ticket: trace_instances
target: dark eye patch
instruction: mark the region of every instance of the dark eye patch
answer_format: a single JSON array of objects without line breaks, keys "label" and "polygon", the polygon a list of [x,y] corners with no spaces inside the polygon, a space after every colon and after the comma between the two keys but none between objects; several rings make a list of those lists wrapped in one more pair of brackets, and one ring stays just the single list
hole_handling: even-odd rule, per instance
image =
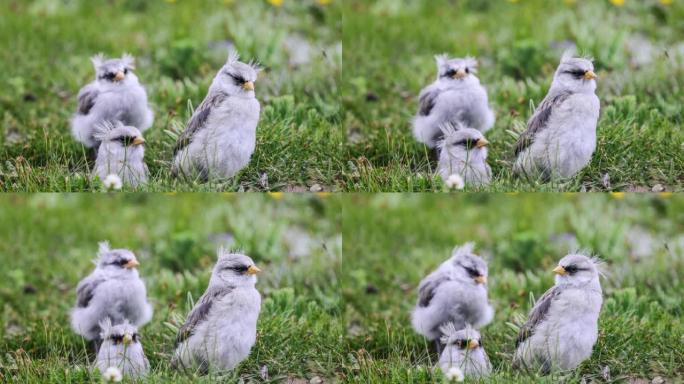
[{"label": "dark eye patch", "polygon": [[118,142],[127,147],[128,146],[132,145],[132,144],[136,137],[134,136],[127,135],[123,135],[115,138],[113,140]]},{"label": "dark eye patch", "polygon": [[462,265],[462,266],[470,276],[474,278],[480,276],[480,273],[475,268],[469,267]]},{"label": "dark eye patch", "polygon": [[139,335],[136,333],[135,332],[132,336],[133,343],[134,342],[138,342],[139,338]]},{"label": "dark eye patch", "polygon": [[124,70],[124,74],[128,74],[129,70],[130,69],[126,68]]},{"label": "dark eye patch", "polygon": [[466,67],[465,71],[468,75],[470,72],[470,71],[469,67]]},{"label": "dark eye patch", "polygon": [[469,138],[468,139],[464,139],[453,143],[453,146],[462,146],[468,149],[473,148],[476,146],[477,142],[477,140]]},{"label": "dark eye patch", "polygon": [[585,268],[581,268],[575,265],[567,265],[569,266],[565,267],[564,268],[568,274],[572,275],[580,271],[585,271],[589,269]]},{"label": "dark eye patch", "polygon": [[457,71],[453,69],[449,69],[443,76],[444,77],[453,77],[455,76]]},{"label": "dark eye patch", "polygon": [[571,70],[567,70],[563,72],[569,74],[577,78],[579,78],[584,77],[587,71],[580,69],[573,69]]},{"label": "dark eye patch", "polygon": [[225,72],[228,76],[232,78],[235,84],[236,85],[240,86],[246,83],[247,81],[245,78],[240,75],[233,74],[229,72]]},{"label": "dark eye patch", "polygon": [[111,335],[110,337],[114,344],[119,344],[123,342],[123,335]]},{"label": "dark eye patch", "polygon": [[249,267],[245,265],[233,265],[225,268],[223,269],[226,269],[234,271],[239,273],[243,273],[247,271]]}]

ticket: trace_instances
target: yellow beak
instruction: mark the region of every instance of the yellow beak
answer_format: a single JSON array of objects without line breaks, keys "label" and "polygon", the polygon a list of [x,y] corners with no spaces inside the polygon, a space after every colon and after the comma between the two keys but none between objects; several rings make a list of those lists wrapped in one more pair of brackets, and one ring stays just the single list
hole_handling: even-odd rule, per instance
[{"label": "yellow beak", "polygon": [[132,336],[129,334],[125,334],[123,338],[123,343],[124,345],[128,345],[130,344],[132,340]]},{"label": "yellow beak", "polygon": [[122,81],[125,77],[125,75],[122,71],[118,71],[115,75],[114,80],[118,81]]},{"label": "yellow beak", "polygon": [[132,268],[135,268],[139,266],[139,261],[138,263],[137,259],[133,259],[127,262],[127,263],[123,265],[123,267],[128,269]]},{"label": "yellow beak", "polygon": [[252,265],[248,268],[247,273],[247,274],[252,275],[254,275],[260,273],[261,271],[259,268],[254,265]]},{"label": "yellow beak", "polygon": [[132,141],[133,145],[140,145],[145,143],[146,142],[144,138],[140,136],[138,136]]},{"label": "yellow beak", "polygon": [[487,277],[482,275],[478,276],[474,279],[478,284],[486,284],[487,282]]},{"label": "yellow beak", "polygon": [[454,78],[458,79],[462,79],[462,78],[466,77],[466,73],[464,69],[458,69],[454,76]]},{"label": "yellow beak", "polygon": [[478,139],[476,143],[476,147],[479,148],[485,147],[490,144],[489,143],[485,138],[480,138],[482,139]]},{"label": "yellow beak", "polygon": [[255,89],[254,83],[250,81],[246,82],[241,87],[245,90],[251,91]]},{"label": "yellow beak", "polygon": [[597,75],[594,72],[590,70],[590,71],[585,72],[584,77],[585,80],[588,80],[597,79]]},{"label": "yellow beak", "polygon": [[479,347],[479,342],[477,340],[471,339],[470,341],[469,339],[468,348],[471,349],[475,349]]},{"label": "yellow beak", "polygon": [[563,276],[561,275],[566,275],[567,273],[564,267],[563,267],[559,265],[555,268],[553,270],[554,273]]}]

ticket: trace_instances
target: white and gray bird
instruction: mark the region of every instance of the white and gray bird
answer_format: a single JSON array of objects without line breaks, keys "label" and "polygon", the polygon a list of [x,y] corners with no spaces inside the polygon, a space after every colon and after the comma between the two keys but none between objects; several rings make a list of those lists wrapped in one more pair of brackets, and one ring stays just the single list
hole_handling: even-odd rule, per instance
[{"label": "white and gray bird", "polygon": [[172,363],[176,368],[183,369],[195,368],[202,372],[231,370],[247,357],[256,340],[256,327],[261,305],[261,296],[255,287],[256,275],[260,270],[248,256],[219,249],[217,262],[213,270],[208,288],[190,312],[184,324],[179,331],[176,342],[176,349]]},{"label": "white and gray bird", "polygon": [[99,246],[98,257],[95,270],[77,285],[77,304],[71,311],[71,325],[74,331],[88,340],[98,340],[101,332],[100,322],[107,318],[114,324],[119,324],[127,320],[132,324],[139,327],[148,322],[152,316],[152,307],[147,301],[145,285],[139,276],[137,269],[139,262],[133,253],[126,249],[110,249],[108,242],[101,242]]},{"label": "white and gray bird", "polygon": [[104,55],[100,54],[90,58],[96,70],[96,80],[82,88],[78,95],[78,109],[72,120],[72,133],[75,139],[88,147],[94,147],[100,144],[95,135],[95,131],[98,124],[104,121],[120,121],[127,125],[136,127],[142,132],[149,128],[153,122],[153,112],[148,105],[146,90],[139,82],[137,76],[133,73],[134,65],[134,58],[126,53],[119,59],[105,60]]},{"label": "white and gray bird", "polygon": [[553,271],[556,275],[555,285],[544,294],[535,304],[529,315],[528,321],[522,326],[517,340],[514,358],[514,367],[547,373],[559,370],[573,370],[583,361],[591,356],[592,349],[598,338],[598,320],[602,302],[602,293],[596,259],[580,254],[569,254],[561,259]]},{"label": "white and gray bird", "polygon": [[466,184],[475,186],[488,185],[491,179],[491,167],[486,163],[487,155],[487,146],[489,143],[480,131],[470,128],[463,127],[459,124],[455,127],[450,124],[443,126],[444,138],[439,144],[439,154],[438,173],[442,178],[442,180],[447,180],[451,175],[456,174],[460,175]]},{"label": "white and gray bird", "polygon": [[255,149],[256,141],[256,130],[260,113],[260,104],[256,98],[254,89],[259,69],[257,65],[240,62],[237,52],[231,50],[227,62],[215,77],[204,100],[194,112],[184,132],[179,137],[174,151],[173,174],[184,178],[205,180],[216,179],[224,179],[232,177],[247,165]]},{"label": "white and gray bird", "polygon": [[588,59],[571,57],[567,52],[561,60],[548,93],[528,122],[527,128],[518,139],[515,150],[516,160],[513,167],[515,175],[532,180],[546,181],[571,178],[589,164],[596,147],[596,131],[600,107],[600,102],[595,93],[596,87],[596,76],[592,62]]},{"label": "white and gray bird", "polygon": [[126,320],[122,324],[112,325],[110,319],[107,318],[100,322],[102,344],[98,352],[94,366],[103,373],[110,367],[117,367],[126,376],[133,378],[140,377],[146,375],[149,369],[149,362],[144,353],[137,327],[133,326]]},{"label": "white and gray bird", "polygon": [[452,256],[421,281],[418,290],[418,300],[411,317],[413,329],[430,340],[435,340],[438,351],[442,349],[438,340],[442,333],[439,327],[450,322],[458,329],[463,329],[467,323],[478,329],[487,324],[492,320],[494,312],[488,302],[487,291],[487,285],[488,268],[485,261],[473,253],[473,243],[467,243],[462,246],[455,248]]},{"label": "white and gray bird", "polygon": [[492,367],[484,348],[479,332],[468,325],[463,329],[457,330],[453,323],[448,323],[440,327],[442,333],[441,342],[445,346],[440,356],[438,364],[443,373],[447,373],[451,367],[455,367],[461,370],[465,377],[479,378],[489,376],[491,372]]},{"label": "white and gray bird", "polygon": [[110,174],[115,174],[119,176],[124,184],[134,187],[147,183],[149,170],[144,162],[144,147],[145,141],[140,131],[132,126],[125,126],[120,121],[112,122],[107,121],[99,124],[96,128],[94,136],[101,143],[98,149],[97,157],[92,174],[103,180]]},{"label": "white and gray bird", "polygon": [[461,123],[466,126],[485,132],[492,127],[495,121],[495,115],[489,106],[487,92],[475,75],[477,67],[477,63],[475,59],[468,57],[463,59],[459,58],[451,59],[446,55],[439,55],[435,57],[437,63],[438,75],[437,80],[421,91],[419,98],[419,109],[413,120],[413,132],[416,139],[431,148],[436,147],[443,134],[440,127],[446,124],[452,124]]}]

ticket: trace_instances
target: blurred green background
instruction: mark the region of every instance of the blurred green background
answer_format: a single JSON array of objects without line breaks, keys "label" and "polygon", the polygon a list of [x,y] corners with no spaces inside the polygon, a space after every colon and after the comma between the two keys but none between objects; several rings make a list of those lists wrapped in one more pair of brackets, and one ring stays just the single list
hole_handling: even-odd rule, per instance
[{"label": "blurred green background", "polygon": [[[78,282],[92,271],[99,241],[108,240],[113,248],[130,248],[140,260],[140,274],[146,284],[154,312],[152,321],[140,329],[143,346],[153,368],[148,382],[214,382],[218,381],[277,382],[285,380],[310,380],[317,377],[330,378],[337,376],[344,351],[337,346],[343,339],[342,305],[337,282],[341,258],[341,210],[334,198],[323,195],[312,196],[253,194],[193,194],[168,195],[159,194],[105,195],[62,194],[0,195],[0,363],[0,382],[35,383],[98,382],[98,375],[87,371],[93,357],[88,343],[71,331],[68,319],[69,310],[75,303],[75,290]],[[168,367],[177,330],[191,308],[190,297],[197,300],[206,289],[219,245],[238,250],[252,257],[263,271],[256,286],[263,298],[257,341],[248,359],[233,372],[222,376],[197,377],[180,374]]]},{"label": "blurred green background", "polygon": [[[152,175],[147,191],[220,190],[310,190],[330,190],[334,186],[341,153],[340,109],[337,89],[341,72],[341,12],[338,1],[196,0],[163,1],[129,0],[3,0],[0,4],[0,62],[4,63],[0,78],[0,191],[66,191],[99,189],[101,185],[87,180],[92,164],[83,148],[70,135],[69,119],[76,111],[78,90],[96,77],[89,58],[100,51],[109,57],[119,57],[126,51],[136,56],[136,73],[146,89],[155,114],[155,124],[145,134],[147,141],[146,160]],[[249,167],[229,182],[200,185],[173,180],[169,169],[175,137],[184,127],[191,114],[190,108],[201,103],[213,78],[226,60],[229,46],[236,48],[244,61],[257,60],[264,68],[257,82],[256,94],[262,105],[261,119],[257,129],[257,148]]]},{"label": "blurred green background", "polygon": [[[494,366],[493,382],[551,383],[566,382],[576,383],[607,382],[649,383],[656,378],[679,383],[684,377],[684,322],[684,197],[675,195],[603,194],[409,194],[348,195],[344,197],[343,235],[342,292],[350,353],[345,364],[349,376],[362,378],[359,382],[426,383],[443,380],[439,373],[430,371],[437,360],[431,344],[411,329],[410,312],[416,301],[416,291],[420,280],[451,256],[453,247],[469,241],[475,242],[474,252],[485,259],[489,266],[489,298],[495,310],[494,321],[481,330],[486,351]],[[525,321],[533,301],[553,285],[553,268],[561,257],[575,249],[583,249],[604,260],[605,277],[601,279],[604,301],[599,323],[599,339],[590,358],[573,372],[546,377],[512,371],[511,361],[519,326]]]}]

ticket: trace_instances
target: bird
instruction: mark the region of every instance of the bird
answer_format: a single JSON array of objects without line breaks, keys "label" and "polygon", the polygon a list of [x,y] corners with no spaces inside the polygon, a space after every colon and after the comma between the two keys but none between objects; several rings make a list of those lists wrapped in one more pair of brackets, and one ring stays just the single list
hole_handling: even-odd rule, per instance
[{"label": "bird", "polygon": [[231,178],[248,164],[256,146],[256,130],[260,114],[260,104],[255,95],[255,84],[259,70],[258,64],[252,63],[247,64],[239,61],[239,54],[231,49],[227,61],[215,77],[204,100],[194,112],[186,128],[179,136],[174,151],[174,159],[171,172],[178,177],[201,180],[224,179]]},{"label": "bird", "polygon": [[535,304],[529,315],[527,322],[521,328],[516,343],[513,366],[519,369],[535,370],[545,374],[560,370],[573,370],[583,361],[591,356],[592,349],[598,338],[598,320],[602,304],[602,291],[599,279],[598,260],[581,253],[572,253],[563,257],[552,271],[556,274],[555,285],[544,294]]},{"label": "bird", "polygon": [[439,328],[442,333],[441,342],[445,347],[440,356],[438,364],[442,372],[447,373],[451,367],[456,367],[462,371],[466,377],[479,378],[489,376],[492,368],[482,342],[480,333],[468,325],[463,329],[457,330],[453,323],[447,323]]},{"label": "bird", "polygon": [[515,147],[516,160],[513,166],[514,174],[523,178],[544,182],[571,178],[589,164],[597,144],[596,130],[600,109],[600,101],[595,93],[597,77],[592,61],[586,58],[573,57],[571,53],[565,52],[555,73],[549,91],[528,122],[527,128],[519,137]]},{"label": "bird", "polygon": [[466,324],[478,329],[489,323],[493,319],[494,311],[488,302],[487,291],[487,285],[488,268],[485,261],[473,253],[474,244],[470,242],[454,249],[452,256],[421,281],[418,290],[418,297],[416,305],[411,314],[411,320],[414,330],[428,339],[434,341],[438,352],[442,350],[438,339],[442,334],[439,327],[450,322],[458,329],[465,328]]},{"label": "bird", "polygon": [[76,306],[71,310],[70,317],[72,329],[87,340],[95,341],[96,349],[102,330],[99,323],[107,318],[114,324],[119,324],[127,320],[134,326],[139,327],[148,322],[152,317],[152,307],[147,301],[145,285],[139,276],[137,269],[139,263],[134,253],[126,249],[111,249],[108,242],[100,242],[98,251],[95,270],[78,284]]},{"label": "bird", "polygon": [[81,89],[78,95],[78,109],[71,121],[72,136],[88,148],[97,147],[99,142],[95,135],[95,131],[98,124],[104,121],[120,121],[127,125],[136,127],[142,132],[152,126],[154,118],[153,112],[149,105],[145,89],[140,83],[133,71],[135,59],[130,54],[125,54],[120,58],[106,60],[102,53],[90,58],[96,72],[96,79]]},{"label": "bird", "polygon": [[249,356],[250,351],[256,340],[256,327],[261,305],[261,297],[255,286],[257,279],[255,275],[262,271],[256,266],[251,258],[241,253],[232,253],[222,248],[217,251],[218,260],[213,270],[208,287],[187,317],[176,338],[176,347],[172,362],[173,366],[181,370],[196,368],[200,372],[205,373],[211,371],[230,371]]},{"label": "bird", "polygon": [[99,371],[103,373],[110,367],[117,367],[125,375],[135,378],[146,375],[149,369],[149,362],[144,353],[137,327],[133,326],[126,319],[122,324],[112,325],[110,318],[106,318],[100,322],[102,344],[98,352],[94,365]]},{"label": "bird", "polygon": [[438,144],[439,154],[438,173],[445,182],[451,175],[456,174],[460,175],[466,184],[477,186],[486,185],[490,183],[491,177],[491,167],[486,163],[487,153],[487,147],[489,143],[480,131],[470,128],[462,127],[459,122],[455,128],[451,123],[443,127],[444,139]]},{"label": "bird", "polygon": [[123,183],[135,187],[147,183],[149,170],[144,162],[145,140],[139,130],[132,126],[126,126],[120,121],[113,122],[105,121],[98,124],[94,136],[101,143],[98,149],[96,161],[92,172],[93,176],[97,176],[104,181],[108,175],[114,174],[120,177]]},{"label": "bird", "polygon": [[419,96],[419,109],[412,121],[414,135],[417,140],[425,144],[430,148],[435,148],[443,134],[440,128],[443,124],[460,122],[467,126],[480,131],[484,133],[492,127],[495,121],[495,115],[489,105],[487,92],[475,75],[477,68],[477,61],[472,57],[450,59],[448,55],[444,54],[435,56],[438,72],[437,80],[422,90]]}]

